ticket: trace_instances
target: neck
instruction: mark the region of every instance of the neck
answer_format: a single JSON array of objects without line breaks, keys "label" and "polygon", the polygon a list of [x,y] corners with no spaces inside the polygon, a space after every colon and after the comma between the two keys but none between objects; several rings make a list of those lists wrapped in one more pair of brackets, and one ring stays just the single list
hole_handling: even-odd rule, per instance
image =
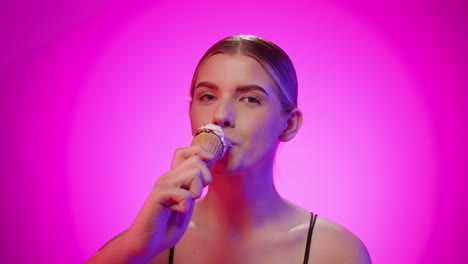
[{"label": "neck", "polygon": [[[274,215],[284,208],[285,203],[279,195],[274,185],[272,175],[272,165],[266,170],[259,170],[247,174],[227,175],[213,175],[213,180],[206,195],[200,202],[198,206],[199,213],[197,218],[203,223],[207,225],[206,227],[220,234],[225,234],[229,233],[243,236],[252,232],[256,227],[264,225],[267,221],[273,219]],[[216,219],[216,221],[210,220],[211,219]]]}]

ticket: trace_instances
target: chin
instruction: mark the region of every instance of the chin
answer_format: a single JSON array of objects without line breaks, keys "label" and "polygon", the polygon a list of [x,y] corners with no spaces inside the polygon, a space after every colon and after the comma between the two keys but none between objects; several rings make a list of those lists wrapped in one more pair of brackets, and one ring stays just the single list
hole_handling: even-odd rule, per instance
[{"label": "chin", "polygon": [[239,163],[234,161],[229,155],[225,155],[224,157],[218,160],[211,166],[210,170],[213,174],[220,175],[224,175],[228,176],[230,175],[239,174],[240,170],[238,165]]},{"label": "chin", "polygon": [[231,166],[227,166],[227,164],[225,164],[221,163],[218,161],[212,165],[210,169],[211,172],[216,175],[228,175],[236,173],[229,167]]}]

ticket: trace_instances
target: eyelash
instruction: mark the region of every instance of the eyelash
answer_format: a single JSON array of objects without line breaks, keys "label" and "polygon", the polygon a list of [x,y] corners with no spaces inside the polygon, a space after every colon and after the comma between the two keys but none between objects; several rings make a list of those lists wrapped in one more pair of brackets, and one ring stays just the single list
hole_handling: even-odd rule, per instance
[{"label": "eyelash", "polygon": [[[263,102],[262,101],[259,97],[251,95],[247,96],[244,96],[239,100],[248,104],[259,105]],[[196,97],[199,102],[205,103],[208,103],[216,100],[216,96],[210,93],[203,93]],[[252,101],[253,99],[253,103]]]},{"label": "eyelash", "polygon": [[[259,97],[255,96],[246,96],[242,98],[241,97],[241,101],[243,101],[247,99],[247,101],[246,102],[250,104],[260,105],[261,103],[261,99]],[[253,98],[254,102],[249,101],[252,100]]]},{"label": "eyelash", "polygon": [[[203,102],[209,102],[214,100],[215,96],[215,95],[207,93],[203,93],[205,94],[202,94],[197,97],[198,99],[198,101]],[[208,99],[209,96],[212,99]]]}]

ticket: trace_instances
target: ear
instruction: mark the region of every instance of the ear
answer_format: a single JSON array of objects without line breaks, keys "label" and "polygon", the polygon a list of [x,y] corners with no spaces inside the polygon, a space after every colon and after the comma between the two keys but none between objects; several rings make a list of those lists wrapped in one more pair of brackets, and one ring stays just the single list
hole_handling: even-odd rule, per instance
[{"label": "ear", "polygon": [[303,118],[302,112],[297,108],[294,108],[289,114],[287,120],[287,126],[280,136],[279,137],[280,141],[281,141],[285,142],[290,140],[295,137],[295,136],[298,132],[302,124]]}]

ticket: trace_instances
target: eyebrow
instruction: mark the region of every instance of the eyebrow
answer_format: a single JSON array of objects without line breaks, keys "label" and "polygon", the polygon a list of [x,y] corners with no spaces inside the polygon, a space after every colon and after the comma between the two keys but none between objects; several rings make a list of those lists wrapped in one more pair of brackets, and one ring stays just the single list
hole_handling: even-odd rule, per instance
[{"label": "eyebrow", "polygon": [[[236,91],[239,92],[259,91],[263,93],[268,96],[270,96],[269,95],[264,88],[258,85],[254,84],[250,84],[248,85],[244,85],[236,87]],[[195,90],[200,87],[205,87],[209,89],[211,89],[218,90],[219,88],[216,84],[209,82],[204,81],[197,84],[194,90]]]}]

